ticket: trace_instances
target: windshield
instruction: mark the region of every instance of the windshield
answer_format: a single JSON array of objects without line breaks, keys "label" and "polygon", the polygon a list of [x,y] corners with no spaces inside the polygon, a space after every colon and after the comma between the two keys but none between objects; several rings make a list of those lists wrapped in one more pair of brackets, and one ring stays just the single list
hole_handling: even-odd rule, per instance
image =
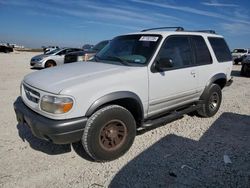
[{"label": "windshield", "polygon": [[233,53],[246,53],[248,51],[244,49],[235,49],[234,48]]},{"label": "windshield", "polygon": [[96,61],[101,60],[103,61],[101,62],[118,62],[125,65],[131,64],[144,65],[148,63],[156,49],[162,37],[159,35],[126,35],[124,36],[120,36],[115,38],[104,47],[96,56]]},{"label": "windshield", "polygon": [[50,51],[44,54],[48,55],[51,55],[60,51],[62,49],[57,49]]},{"label": "windshield", "polygon": [[110,41],[103,41],[97,44],[92,48],[93,50],[98,52],[99,51],[105,47],[108,43]]}]

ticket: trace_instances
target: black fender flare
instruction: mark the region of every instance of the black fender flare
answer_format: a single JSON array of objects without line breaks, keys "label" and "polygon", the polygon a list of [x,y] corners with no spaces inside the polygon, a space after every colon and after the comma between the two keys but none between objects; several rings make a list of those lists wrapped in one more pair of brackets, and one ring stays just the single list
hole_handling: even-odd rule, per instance
[{"label": "black fender flare", "polygon": [[97,109],[103,105],[111,102],[116,100],[123,99],[131,99],[135,100],[138,104],[140,109],[142,119],[144,116],[143,106],[141,101],[137,94],[134,93],[129,91],[117,91],[119,92],[115,92],[107,94],[103,96],[98,99],[93,103],[92,104],[87,111],[85,115],[87,117],[91,116],[96,110]]},{"label": "black fender flare", "polygon": [[218,73],[211,77],[206,85],[204,90],[200,98],[202,100],[206,99],[208,94],[209,94],[209,92],[211,85],[215,82],[217,81],[215,80],[224,79],[225,79],[226,82],[227,79],[226,74],[222,73]]}]

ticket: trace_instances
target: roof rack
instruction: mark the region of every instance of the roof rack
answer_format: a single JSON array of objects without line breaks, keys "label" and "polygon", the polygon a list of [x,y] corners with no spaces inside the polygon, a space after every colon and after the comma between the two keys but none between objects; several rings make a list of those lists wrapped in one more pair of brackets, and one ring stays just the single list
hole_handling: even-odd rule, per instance
[{"label": "roof rack", "polygon": [[159,28],[155,28],[145,29],[140,32],[144,32],[154,30],[169,29],[175,29],[175,31],[179,31],[192,32],[197,32],[208,33],[215,34],[217,33],[213,30],[194,30],[192,31],[186,30],[185,31],[183,27],[157,27]]},{"label": "roof rack", "polygon": [[182,27],[157,27],[159,28],[155,28],[145,29],[140,32],[144,32],[154,30],[168,29],[177,29],[174,31],[184,31],[184,28]]},{"label": "roof rack", "polygon": [[190,31],[193,32],[199,32],[208,33],[215,34],[217,33],[213,30],[199,30],[195,31]]}]

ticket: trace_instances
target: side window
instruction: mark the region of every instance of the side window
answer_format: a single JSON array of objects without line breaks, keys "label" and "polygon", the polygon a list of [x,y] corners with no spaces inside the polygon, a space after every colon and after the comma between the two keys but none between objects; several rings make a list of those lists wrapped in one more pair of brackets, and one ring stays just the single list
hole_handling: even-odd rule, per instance
[{"label": "side window", "polygon": [[229,49],[224,39],[223,38],[209,37],[208,38],[208,39],[212,47],[216,57],[219,62],[223,62],[232,61],[232,57]]},{"label": "side window", "polygon": [[189,38],[188,36],[172,36],[169,38],[167,38],[162,47],[158,55],[157,60],[162,60],[167,59],[172,61],[172,67],[169,68],[179,68],[188,66],[193,64],[193,59],[192,50],[190,45]]},{"label": "side window", "polygon": [[67,49],[65,53],[66,54],[71,53],[69,52],[74,52],[76,50],[72,49]]},{"label": "side window", "polygon": [[65,55],[66,51],[67,50],[63,50],[56,55]]},{"label": "side window", "polygon": [[199,65],[210,64],[212,63],[212,59],[208,48],[203,37],[199,36],[192,36],[192,39],[194,47],[195,52],[196,60],[195,64]]}]

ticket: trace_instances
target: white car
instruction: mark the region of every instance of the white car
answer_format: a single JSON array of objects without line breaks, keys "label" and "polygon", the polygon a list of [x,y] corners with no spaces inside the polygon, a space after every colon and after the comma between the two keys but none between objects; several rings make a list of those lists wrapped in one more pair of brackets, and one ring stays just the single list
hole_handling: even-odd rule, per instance
[{"label": "white car", "polygon": [[136,135],[136,130],[148,128],[153,125],[166,123],[187,113],[195,111],[201,116],[210,117],[216,114],[219,109],[222,99],[222,89],[232,83],[231,73],[232,67],[232,60],[230,51],[223,37],[211,31],[186,31],[182,28],[178,27],[176,31],[158,31],[154,29],[150,29],[139,32],[116,37],[93,58],[95,62],[77,63],[40,71],[26,75],[21,84],[21,95],[13,105],[19,122],[28,124],[35,136],[59,144],[71,143],[81,141],[86,151],[94,160],[101,161],[113,160],[123,155],[131,146]]},{"label": "white car", "polygon": [[64,64],[64,60],[65,54],[77,51],[81,51],[83,49],[73,48],[63,48],[61,49],[56,49],[46,53],[47,54],[43,54],[32,57],[31,61],[30,62],[30,66],[34,67],[35,68],[46,68],[55,66],[62,65]]},{"label": "white car", "polygon": [[232,57],[235,64],[237,64],[243,60],[245,56],[250,54],[250,49],[245,49],[241,48],[241,50],[239,47],[238,49],[234,49],[232,53]]}]

